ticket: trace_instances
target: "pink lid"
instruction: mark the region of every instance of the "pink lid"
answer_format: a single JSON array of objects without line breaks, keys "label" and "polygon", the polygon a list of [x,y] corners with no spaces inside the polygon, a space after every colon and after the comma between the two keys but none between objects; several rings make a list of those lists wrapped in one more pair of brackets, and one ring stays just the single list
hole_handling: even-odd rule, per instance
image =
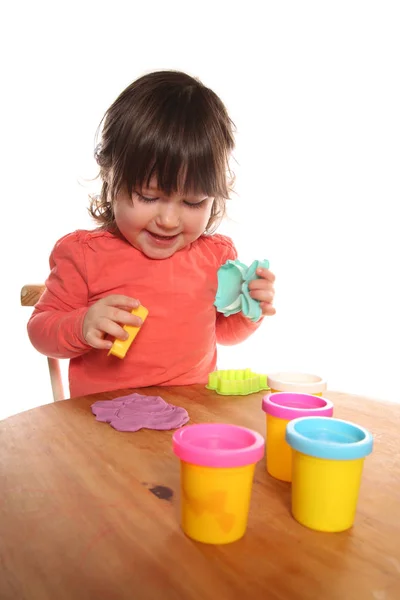
[{"label": "pink lid", "polygon": [[200,466],[219,467],[238,467],[256,463],[263,457],[265,440],[259,433],[246,428],[234,425],[214,423],[206,423],[187,426],[176,431],[173,435],[173,451],[182,461]]},{"label": "pink lid", "polygon": [[285,392],[278,392],[264,396],[262,403],[262,410],[268,414],[287,420],[291,420],[296,418],[310,416],[320,416],[331,417],[333,414],[333,403],[327,399],[309,394]]}]

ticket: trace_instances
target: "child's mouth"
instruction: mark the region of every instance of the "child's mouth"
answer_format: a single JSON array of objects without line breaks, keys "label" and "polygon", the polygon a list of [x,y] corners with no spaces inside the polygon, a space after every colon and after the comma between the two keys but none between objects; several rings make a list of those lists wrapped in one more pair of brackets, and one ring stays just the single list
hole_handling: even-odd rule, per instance
[{"label": "child's mouth", "polygon": [[170,244],[174,242],[178,236],[178,234],[171,236],[155,234],[155,233],[148,231],[147,232],[152,240],[160,244],[166,245]]}]

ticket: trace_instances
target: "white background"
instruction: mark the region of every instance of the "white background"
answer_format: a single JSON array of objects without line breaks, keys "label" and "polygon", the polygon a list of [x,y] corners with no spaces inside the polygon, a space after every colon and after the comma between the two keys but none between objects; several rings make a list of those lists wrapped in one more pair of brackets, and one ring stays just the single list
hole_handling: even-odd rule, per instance
[{"label": "white background", "polygon": [[397,1],[237,2],[135,2],[82,2],[78,6],[68,2],[15,2],[2,9],[0,38],[2,62],[1,123],[2,291],[1,295],[2,337],[0,418],[52,400],[45,359],[30,346],[25,329],[30,310],[19,306],[19,290],[24,283],[43,282],[48,272],[48,255],[57,238],[75,229],[92,227],[86,211],[88,192],[97,188],[89,180],[96,175],[93,155],[95,130],[105,110],[126,85],[143,73],[158,69],[183,69],[215,90],[224,101],[238,129],[236,157],[237,194],[229,204],[230,218],[220,230],[233,236],[242,261],[249,263],[256,258],[268,258],[276,275],[276,313],[248,343],[220,351],[220,367],[250,367],[259,372],[294,369],[326,376],[330,388],[400,402],[398,379],[400,326],[399,311],[399,219],[395,213],[399,203],[400,113],[400,21]]}]

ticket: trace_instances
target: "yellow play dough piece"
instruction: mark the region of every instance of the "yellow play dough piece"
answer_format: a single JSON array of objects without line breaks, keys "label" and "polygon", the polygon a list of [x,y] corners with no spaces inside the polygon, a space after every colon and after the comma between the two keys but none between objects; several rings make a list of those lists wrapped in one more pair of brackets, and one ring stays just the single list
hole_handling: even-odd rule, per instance
[{"label": "yellow play dough piece", "polygon": [[[142,327],[138,327],[126,325],[122,328],[129,333],[129,338],[126,340],[121,340],[116,338],[111,348],[108,353],[108,357],[111,354],[118,357],[118,358],[123,359],[136,336],[141,328]],[[144,322],[148,315],[148,309],[141,305],[137,308],[132,310],[131,313],[141,318]]]}]

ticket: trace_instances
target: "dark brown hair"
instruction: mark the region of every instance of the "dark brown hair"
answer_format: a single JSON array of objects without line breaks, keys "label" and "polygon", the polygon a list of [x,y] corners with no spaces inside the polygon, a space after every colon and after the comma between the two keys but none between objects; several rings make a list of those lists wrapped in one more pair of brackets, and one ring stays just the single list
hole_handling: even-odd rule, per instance
[{"label": "dark brown hair", "polygon": [[95,152],[96,159],[99,166],[102,185],[100,196],[91,197],[89,212],[99,224],[109,227],[114,225],[113,203],[119,190],[125,185],[130,194],[148,185],[151,178],[156,177],[158,187],[168,195],[175,192],[205,194],[215,198],[210,219],[206,229],[208,233],[222,218],[234,178],[229,170],[229,159],[234,146],[234,126],[224,105],[217,95],[198,80],[182,72],[170,71],[160,71],[145,75],[135,81],[124,90],[106,112],[100,124],[101,136]]}]

